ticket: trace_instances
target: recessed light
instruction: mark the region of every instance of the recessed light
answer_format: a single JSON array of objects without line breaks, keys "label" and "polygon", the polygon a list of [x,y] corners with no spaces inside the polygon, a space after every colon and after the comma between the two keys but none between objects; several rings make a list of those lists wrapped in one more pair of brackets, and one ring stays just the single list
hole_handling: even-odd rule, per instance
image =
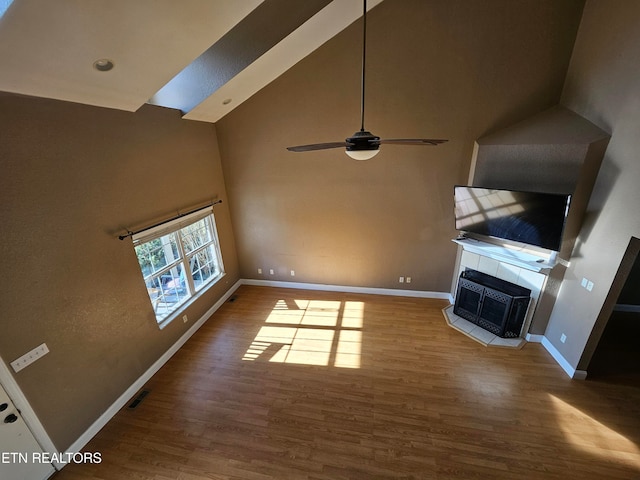
[{"label": "recessed light", "polygon": [[227,105],[231,103],[232,101],[232,99],[228,98],[229,99],[225,99],[222,103],[223,105]]},{"label": "recessed light", "polygon": [[105,59],[100,59],[95,61],[93,65],[94,68],[99,71],[103,72],[111,70],[114,66],[114,64],[111,60],[104,58]]}]

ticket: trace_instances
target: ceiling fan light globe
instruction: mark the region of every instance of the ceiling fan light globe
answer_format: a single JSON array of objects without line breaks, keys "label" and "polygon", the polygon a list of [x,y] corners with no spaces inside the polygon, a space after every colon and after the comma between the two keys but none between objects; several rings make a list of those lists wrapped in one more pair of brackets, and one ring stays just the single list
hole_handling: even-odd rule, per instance
[{"label": "ceiling fan light globe", "polygon": [[379,149],[368,149],[366,150],[345,150],[346,154],[352,158],[359,161],[368,160],[372,158],[379,153]]}]

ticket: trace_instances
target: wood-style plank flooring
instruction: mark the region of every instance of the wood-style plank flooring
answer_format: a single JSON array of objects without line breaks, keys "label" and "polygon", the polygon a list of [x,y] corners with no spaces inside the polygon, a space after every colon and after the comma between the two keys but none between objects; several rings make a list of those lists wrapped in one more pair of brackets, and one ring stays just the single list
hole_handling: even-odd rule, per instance
[{"label": "wood-style plank flooring", "polygon": [[102,454],[102,464],[67,465],[53,480],[196,480],[204,479],[291,480],[394,479],[640,479],[640,386],[570,380],[540,344],[526,344],[521,350],[484,347],[446,325],[441,310],[447,304],[440,300],[365,295],[242,286],[233,302],[226,302],[201,329],[145,386],[149,393],[136,409],[124,408],[84,449]]}]

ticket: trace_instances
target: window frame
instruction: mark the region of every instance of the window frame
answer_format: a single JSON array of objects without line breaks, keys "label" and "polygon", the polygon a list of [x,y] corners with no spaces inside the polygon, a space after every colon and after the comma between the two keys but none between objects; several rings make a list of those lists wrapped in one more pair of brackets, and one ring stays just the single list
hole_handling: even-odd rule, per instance
[{"label": "window frame", "polygon": [[[158,326],[162,329],[181,314],[184,310],[226,275],[213,208],[210,206],[132,235],[133,245],[141,275],[146,287],[149,300],[155,315]],[[146,275],[137,255],[136,247],[168,235],[172,235],[177,247],[176,251],[171,256],[177,253],[179,258],[173,258],[163,266]],[[175,289],[179,300],[167,306],[165,301],[164,307],[171,310],[159,316],[157,308],[160,302],[157,297],[153,297],[150,285],[177,268],[182,270],[177,277],[171,272],[172,281],[184,274],[184,285],[186,289],[186,297],[181,300],[178,291],[179,287],[170,287]],[[213,255],[217,273],[212,275],[200,284],[194,278],[191,262],[200,252],[211,249],[209,254]],[[181,231],[186,228],[205,219],[210,239],[206,242],[190,250],[185,247]]]}]

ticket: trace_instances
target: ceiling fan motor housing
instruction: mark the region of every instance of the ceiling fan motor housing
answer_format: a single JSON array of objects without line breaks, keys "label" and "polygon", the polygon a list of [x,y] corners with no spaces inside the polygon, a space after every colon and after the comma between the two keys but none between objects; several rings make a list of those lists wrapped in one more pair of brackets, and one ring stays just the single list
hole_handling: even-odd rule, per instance
[{"label": "ceiling fan motor housing", "polygon": [[378,150],[380,143],[379,144],[380,137],[374,135],[368,131],[361,130],[357,132],[351,137],[347,138],[346,141],[348,144],[346,148],[347,151],[376,150]]},{"label": "ceiling fan motor housing", "polygon": [[379,137],[374,135],[370,132],[365,130],[364,126],[365,98],[365,85],[366,35],[366,26],[367,4],[366,0],[363,0],[363,40],[362,44],[361,107],[360,113],[361,125],[360,131],[355,132],[352,137],[346,138],[345,142],[334,142],[295,146],[286,148],[290,151],[299,152],[313,151],[336,148],[346,148],[347,155],[356,160],[367,160],[373,157],[379,152],[380,143],[402,145],[430,145],[434,146],[447,141],[436,139],[385,139],[381,141]]}]

